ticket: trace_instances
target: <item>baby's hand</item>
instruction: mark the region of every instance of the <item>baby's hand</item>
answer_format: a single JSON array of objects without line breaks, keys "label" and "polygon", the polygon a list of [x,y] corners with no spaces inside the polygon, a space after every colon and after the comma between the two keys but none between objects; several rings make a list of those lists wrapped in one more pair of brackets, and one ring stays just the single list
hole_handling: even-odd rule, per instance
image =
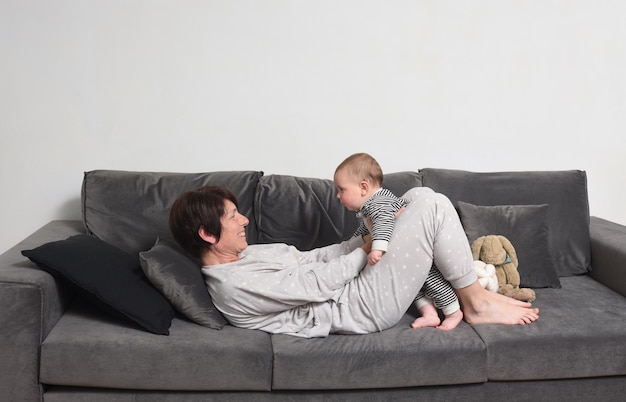
[{"label": "baby's hand", "polygon": [[372,250],[368,255],[368,264],[370,265],[374,265],[378,262],[379,262],[383,254],[384,253],[380,250]]}]

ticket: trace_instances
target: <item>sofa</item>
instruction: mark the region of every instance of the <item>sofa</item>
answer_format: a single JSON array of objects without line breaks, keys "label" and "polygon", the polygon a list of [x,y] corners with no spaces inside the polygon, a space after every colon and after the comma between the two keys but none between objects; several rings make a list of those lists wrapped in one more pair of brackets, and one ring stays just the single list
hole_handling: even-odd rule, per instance
[{"label": "sofa", "polygon": [[510,172],[477,172],[432,168],[408,172],[387,173],[383,185],[399,195],[414,187],[425,186],[448,196],[457,209],[469,242],[481,235],[502,234],[512,241],[518,255],[521,286],[534,288],[540,319],[530,325],[471,325],[463,321],[454,331],[409,328],[417,313],[412,306],[394,327],[367,335],[332,335],[322,338],[304,338],[233,327],[214,309],[195,260],[185,256],[172,240],[167,224],[168,208],[181,192],[206,185],[224,185],[237,194],[239,211],[251,219],[246,229],[249,243],[285,242],[305,251],[349,238],[357,226],[357,218],[338,203],[332,180],[246,171],[195,173],[140,172],[101,170],[85,172],[80,194],[83,219],[50,221],[0,256],[0,401],[99,401],[326,400],[330,401],[461,400],[555,401],[622,400],[626,397],[626,227],[589,214],[586,172],[578,170]]}]

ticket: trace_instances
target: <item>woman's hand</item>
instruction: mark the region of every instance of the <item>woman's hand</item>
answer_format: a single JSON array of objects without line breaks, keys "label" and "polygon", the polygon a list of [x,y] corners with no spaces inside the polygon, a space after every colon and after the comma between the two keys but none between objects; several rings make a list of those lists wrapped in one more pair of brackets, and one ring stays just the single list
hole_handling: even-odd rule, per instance
[{"label": "woman's hand", "polygon": [[361,247],[365,253],[369,255],[370,252],[372,247],[372,239],[370,234],[369,234],[362,236],[364,243]]}]

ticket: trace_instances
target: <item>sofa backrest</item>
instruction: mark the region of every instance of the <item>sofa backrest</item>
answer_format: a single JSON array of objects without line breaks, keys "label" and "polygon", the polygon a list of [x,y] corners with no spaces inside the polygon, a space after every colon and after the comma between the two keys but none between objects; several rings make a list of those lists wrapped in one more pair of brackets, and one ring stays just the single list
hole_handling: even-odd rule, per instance
[{"label": "sofa backrest", "polygon": [[[105,170],[85,172],[82,191],[83,221],[88,232],[111,244],[129,252],[135,253],[150,249],[157,238],[172,239],[167,222],[171,204],[182,192],[209,184],[227,186],[239,199],[239,211],[251,219],[247,229],[248,243],[284,242],[305,250],[338,242],[349,237],[359,225],[354,212],[347,211],[336,198],[336,192],[332,180],[281,175],[265,175],[259,171],[191,173],[136,172]],[[401,172],[386,174],[383,185],[399,196],[414,187],[425,186],[448,196],[456,207],[460,201],[482,206],[548,204],[548,219],[550,248],[556,271],[560,277],[587,273],[591,267],[589,227],[589,211],[586,172],[577,170],[540,172],[505,172],[479,173],[456,170],[427,168],[416,172]]]},{"label": "sofa backrest", "polygon": [[[339,242],[350,237],[358,227],[358,221],[354,212],[349,211],[339,203],[333,181],[326,179],[308,178],[280,175],[266,175],[260,179],[255,201],[255,215],[259,232],[258,243],[268,243],[279,242],[293,245],[301,250],[307,250]],[[398,172],[385,175],[383,185],[399,197],[411,188],[421,186],[420,174],[416,172]]]},{"label": "sofa backrest", "polygon": [[[84,174],[81,196],[83,219],[87,232],[117,247],[132,253],[148,250],[153,246],[157,238],[166,239],[172,238],[168,225],[169,208],[181,193],[207,185],[220,185],[228,188],[237,196],[240,213],[252,218],[254,197],[259,178],[263,176],[263,172],[255,171],[191,173],[137,172],[107,170],[94,170]],[[254,218],[251,219],[246,231],[250,243],[257,242],[258,233]]]},{"label": "sofa backrest", "polygon": [[569,276],[587,273],[591,268],[591,250],[589,228],[590,223],[586,172],[578,170],[555,171],[507,172],[479,173],[456,170],[427,168],[421,170],[423,185],[448,196],[458,209],[458,201],[483,206],[512,205],[531,205],[548,204],[548,237],[556,271],[559,276]]}]

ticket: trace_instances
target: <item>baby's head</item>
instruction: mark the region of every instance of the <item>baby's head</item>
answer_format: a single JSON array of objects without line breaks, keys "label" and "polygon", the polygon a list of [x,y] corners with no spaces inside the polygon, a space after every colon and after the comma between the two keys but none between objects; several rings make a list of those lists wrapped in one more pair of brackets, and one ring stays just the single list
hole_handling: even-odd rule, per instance
[{"label": "baby's head", "polygon": [[338,192],[337,197],[346,208],[353,211],[358,211],[366,200],[382,186],[383,176],[382,169],[376,160],[368,154],[364,153],[358,153],[352,155],[347,158],[336,168],[334,176],[334,183]]}]

